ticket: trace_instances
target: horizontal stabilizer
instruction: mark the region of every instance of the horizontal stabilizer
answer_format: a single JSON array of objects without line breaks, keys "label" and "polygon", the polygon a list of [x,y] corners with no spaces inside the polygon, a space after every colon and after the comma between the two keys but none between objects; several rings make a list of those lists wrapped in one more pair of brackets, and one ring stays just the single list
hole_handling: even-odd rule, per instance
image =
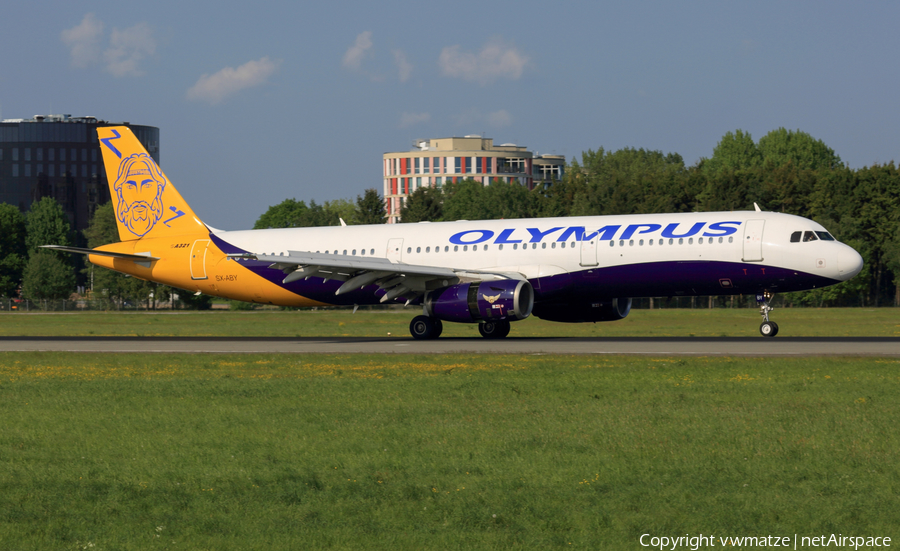
[{"label": "horizontal stabilizer", "polygon": [[143,262],[159,260],[159,257],[153,257],[148,254],[144,255],[140,254],[131,254],[83,248],[65,246],[51,245],[43,245],[41,248],[86,255],[96,255],[129,260],[137,262]]}]

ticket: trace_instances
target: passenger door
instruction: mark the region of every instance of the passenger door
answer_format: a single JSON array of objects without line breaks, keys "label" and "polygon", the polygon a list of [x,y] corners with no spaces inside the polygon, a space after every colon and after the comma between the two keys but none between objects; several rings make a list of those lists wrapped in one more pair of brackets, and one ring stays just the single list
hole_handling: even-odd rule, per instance
[{"label": "passenger door", "polygon": [[599,241],[599,237],[595,237],[589,240],[585,240],[581,242],[581,255],[580,266],[598,266],[598,257],[597,252]]},{"label": "passenger door", "polygon": [[743,262],[757,262],[763,260],[762,245],[763,232],[765,220],[757,219],[755,220],[748,220],[745,225],[743,245]]},{"label": "passenger door", "polygon": [[386,258],[393,262],[401,262],[402,258],[402,254],[403,238],[393,238],[388,241],[386,254]]},{"label": "passenger door", "polygon": [[199,239],[194,241],[191,250],[190,266],[191,274],[191,278],[194,280],[203,280],[207,279],[205,264],[206,255],[210,241],[209,239]]}]

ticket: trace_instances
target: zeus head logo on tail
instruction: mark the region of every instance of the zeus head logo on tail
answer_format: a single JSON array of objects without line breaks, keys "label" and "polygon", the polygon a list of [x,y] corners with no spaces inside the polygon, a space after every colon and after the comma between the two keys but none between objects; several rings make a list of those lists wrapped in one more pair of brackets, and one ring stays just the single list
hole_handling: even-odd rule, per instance
[{"label": "zeus head logo on tail", "polygon": [[119,221],[132,233],[138,237],[144,236],[153,228],[163,215],[162,195],[167,182],[165,177],[151,157],[145,153],[134,153],[120,163],[117,177],[113,187],[117,196],[116,214]]}]

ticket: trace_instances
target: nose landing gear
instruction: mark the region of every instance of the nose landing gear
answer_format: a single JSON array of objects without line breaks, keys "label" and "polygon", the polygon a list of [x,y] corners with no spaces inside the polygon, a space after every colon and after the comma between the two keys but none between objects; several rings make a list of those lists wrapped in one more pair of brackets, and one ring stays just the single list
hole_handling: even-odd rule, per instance
[{"label": "nose landing gear", "polygon": [[764,320],[760,326],[760,333],[765,337],[773,337],[777,335],[779,328],[777,323],[769,320],[769,312],[775,309],[769,305],[775,294],[767,290],[760,294],[755,295],[760,308],[760,313]]}]

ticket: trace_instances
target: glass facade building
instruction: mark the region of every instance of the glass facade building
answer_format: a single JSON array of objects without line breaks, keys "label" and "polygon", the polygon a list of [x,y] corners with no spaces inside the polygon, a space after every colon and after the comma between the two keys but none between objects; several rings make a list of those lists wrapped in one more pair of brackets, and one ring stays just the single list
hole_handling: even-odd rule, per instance
[{"label": "glass facade building", "polygon": [[39,116],[29,119],[7,119],[0,121],[0,201],[17,206],[23,212],[27,211],[32,203],[48,196],[57,200],[62,206],[73,229],[80,230],[86,228],[95,209],[110,199],[96,128],[101,126],[124,125],[131,129],[157,163],[159,163],[159,129],[155,127],[122,123],[111,123],[92,117],[72,117],[68,115]]},{"label": "glass facade building", "polygon": [[487,185],[496,182],[524,185],[531,189],[537,186],[546,186],[563,177],[565,162],[564,156],[550,155],[536,156],[524,147],[507,143],[495,146],[492,139],[478,136],[467,136],[415,141],[412,151],[384,153],[383,158],[383,193],[389,223],[397,223],[400,219],[400,212],[408,195],[423,186],[439,188],[448,182],[472,179]]}]

